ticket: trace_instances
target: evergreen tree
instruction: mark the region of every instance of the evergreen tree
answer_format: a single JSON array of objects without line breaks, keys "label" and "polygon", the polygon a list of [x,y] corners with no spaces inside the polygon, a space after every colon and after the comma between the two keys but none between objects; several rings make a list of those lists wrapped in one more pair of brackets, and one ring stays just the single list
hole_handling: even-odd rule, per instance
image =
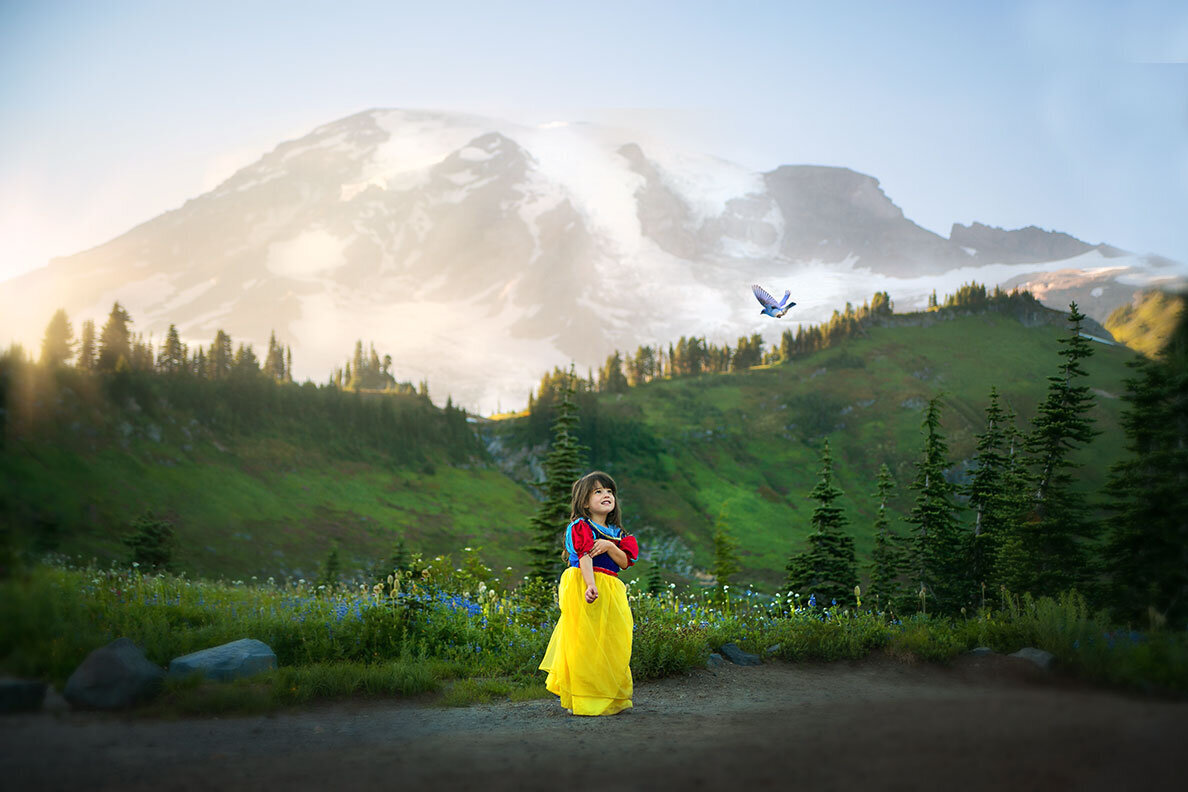
[{"label": "evergreen tree", "polygon": [[286,346],[285,361],[285,372],[284,377],[286,382],[292,382],[292,362],[291,347]]},{"label": "evergreen tree", "polygon": [[1122,418],[1129,455],[1112,467],[1108,488],[1110,517],[1104,556],[1110,607],[1119,619],[1138,619],[1153,609],[1178,630],[1188,625],[1188,313],[1182,315],[1158,361],[1140,358],[1131,364],[1136,376],[1127,380],[1126,400],[1129,406]]},{"label": "evergreen tree", "polygon": [[874,597],[880,606],[888,610],[901,610],[908,598],[908,588],[904,577],[907,571],[908,555],[904,537],[891,529],[887,503],[896,484],[888,467],[884,462],[878,471],[876,497],[878,508],[874,525],[875,541],[870,568],[871,583],[868,597]]},{"label": "evergreen tree", "polygon": [[260,373],[259,361],[250,345],[240,344],[236,352],[235,358],[232,367],[233,373],[238,376],[249,376],[256,375]]},{"label": "evergreen tree", "polygon": [[131,317],[119,303],[115,302],[100,335],[97,368],[100,372],[115,372],[119,366],[119,361],[123,358],[126,367],[130,367],[132,355],[130,333],[128,325],[132,323]]},{"label": "evergreen tree", "polygon": [[132,354],[129,362],[133,370],[151,372],[154,368],[154,355],[151,337],[146,341],[142,334],[138,334],[133,338],[132,345]]},{"label": "evergreen tree", "polygon": [[811,520],[814,531],[808,538],[808,549],[791,557],[786,568],[788,572],[787,585],[790,591],[803,594],[816,594],[818,599],[826,604],[833,600],[843,602],[853,595],[853,589],[858,583],[853,537],[845,532],[847,520],[840,507],[834,502],[844,493],[833,484],[832,462],[828,440],[825,440],[821,457],[822,466],[817,483],[809,497],[817,501]]},{"label": "evergreen tree", "polygon": [[573,398],[576,391],[573,367],[561,392],[561,399],[557,406],[557,414],[552,425],[552,443],[544,464],[545,480],[537,485],[544,496],[531,523],[532,542],[526,549],[529,555],[531,575],[540,578],[551,578],[557,576],[562,564],[562,531],[569,521],[572,487],[579,476],[583,450],[577,442],[575,431],[578,421],[577,407]]},{"label": "evergreen tree", "polygon": [[365,368],[363,344],[361,340],[357,340],[353,356],[351,361],[347,366],[344,376],[346,383],[345,387],[350,390],[357,390],[361,387]]},{"label": "evergreen tree", "polygon": [[624,393],[628,388],[628,381],[623,372],[623,362],[620,353],[616,350],[613,355],[608,357],[604,366],[599,372],[599,390],[603,392],[616,393]]},{"label": "evergreen tree", "polygon": [[720,514],[716,522],[715,531],[713,535],[714,553],[713,573],[716,585],[721,588],[729,584],[731,577],[738,572],[741,568],[738,558],[738,542],[727,527],[724,515]]},{"label": "evergreen tree", "polygon": [[224,379],[230,376],[234,362],[232,340],[223,330],[218,329],[214,340],[211,345],[206,361],[206,370],[207,378],[213,380]]},{"label": "evergreen tree", "polygon": [[58,309],[53,315],[46,329],[42,344],[41,357],[41,364],[49,369],[68,363],[73,356],[74,343],[73,330],[64,309]]},{"label": "evergreen tree", "polygon": [[917,583],[927,596],[934,599],[939,610],[946,613],[955,613],[973,597],[964,562],[964,547],[956,516],[957,507],[953,500],[954,486],[947,481],[944,474],[947,467],[948,446],[940,432],[940,396],[930,400],[922,426],[925,436],[922,458],[916,465],[917,475],[911,486],[917,495],[907,522],[915,526],[914,561]]},{"label": "evergreen tree", "polygon": [[157,367],[160,372],[171,374],[185,373],[188,367],[187,352],[185,345],[181,341],[175,324],[170,324],[165,341],[158,356]]},{"label": "evergreen tree", "polygon": [[339,580],[341,570],[341,566],[338,543],[335,543],[329,552],[324,563],[320,581],[320,583],[328,588],[334,586]]},{"label": "evergreen tree", "polygon": [[192,364],[192,372],[198,379],[204,379],[207,377],[208,369],[206,357],[203,348],[199,346],[194,356]]},{"label": "evergreen tree", "polygon": [[78,354],[77,367],[84,371],[93,371],[96,367],[96,343],[94,322],[90,320],[85,320],[82,325],[80,345]]},{"label": "evergreen tree", "polygon": [[398,574],[406,571],[409,567],[409,556],[403,539],[399,539],[394,546],[392,553],[387,561],[385,570],[381,576],[386,578],[386,574]]},{"label": "evergreen tree", "polygon": [[968,567],[971,583],[980,589],[984,586],[995,592],[1000,584],[997,567],[1005,538],[1012,529],[1016,515],[1016,494],[1006,488],[1011,484],[1009,451],[1008,447],[1012,434],[996,388],[992,387],[986,412],[986,427],[984,432],[976,436],[975,465],[968,484],[964,489],[973,517],[972,531],[966,535]]},{"label": "evergreen tree", "polygon": [[135,563],[145,571],[166,571],[170,569],[174,531],[172,523],[167,520],[155,518],[150,510],[131,523],[132,533],[127,535],[121,540],[130,550],[130,563]]},{"label": "evergreen tree", "polygon": [[284,355],[284,349],[277,343],[274,330],[270,334],[268,350],[264,365],[264,373],[273,380],[280,381],[285,381],[286,370]]},{"label": "evergreen tree", "polygon": [[664,591],[665,585],[658,560],[652,559],[650,563],[647,575],[645,579],[645,590],[650,594],[657,595]]},{"label": "evergreen tree", "polygon": [[1086,376],[1080,362],[1093,354],[1090,343],[1081,333],[1082,316],[1073,301],[1070,305],[1070,334],[1060,340],[1062,361],[1057,375],[1049,377],[1049,387],[1045,399],[1039,406],[1027,439],[1027,449],[1035,477],[1033,493],[1033,517],[1019,526],[1019,567],[1010,570],[1014,590],[1028,590],[1035,596],[1053,596],[1088,580],[1088,559],[1084,544],[1095,532],[1086,514],[1085,495],[1073,491],[1073,470],[1080,466],[1069,459],[1072,452],[1086,445],[1098,434],[1088,413],[1094,402],[1089,386],[1078,383]]}]

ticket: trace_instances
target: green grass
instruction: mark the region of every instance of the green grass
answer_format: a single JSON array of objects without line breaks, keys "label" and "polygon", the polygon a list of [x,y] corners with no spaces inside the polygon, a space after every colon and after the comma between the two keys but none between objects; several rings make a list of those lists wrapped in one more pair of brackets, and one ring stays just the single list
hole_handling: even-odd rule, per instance
[{"label": "green grass", "polygon": [[[262,712],[319,701],[358,698],[424,697],[423,701],[456,706],[547,697],[539,667],[556,615],[555,604],[545,608],[545,622],[518,590],[476,588],[474,576],[446,564],[428,566],[428,575],[402,576],[399,585],[364,588],[232,584],[164,575],[146,576],[134,570],[36,566],[0,583],[0,672],[48,681],[59,688],[88,653],[122,636],[141,646],[149,660],[165,668],[173,657],[248,636],[262,640],[276,652],[279,668],[245,679],[219,684],[192,677],[167,679],[162,692],[139,710],[153,716]],[[943,663],[978,645],[1008,653],[1030,645],[1055,654],[1057,672],[1120,687],[1163,693],[1188,693],[1188,633],[1153,627],[1143,632],[1110,624],[1073,592],[1057,600],[1006,597],[976,614],[953,620],[916,614],[901,621],[853,602],[826,609],[804,605],[804,598],[763,597],[746,590],[723,595],[670,589],[655,597],[631,587],[629,597],[635,625],[631,670],[637,682],[683,674],[704,666],[710,653],[729,641],[765,658],[794,662],[857,659],[879,650],[903,659]]]},{"label": "green grass", "polygon": [[[339,544],[344,570],[367,566],[371,560],[389,554],[397,540],[431,554],[448,552],[464,544],[484,545],[488,563],[500,567],[522,563],[521,545],[527,541],[526,521],[515,517],[531,513],[535,502],[525,489],[492,468],[459,469],[440,464],[430,473],[405,469],[387,469],[371,461],[348,462],[273,440],[264,445],[250,439],[220,452],[212,446],[167,465],[158,463],[162,451],[143,439],[126,449],[108,447],[85,453],[55,444],[28,445],[21,454],[0,454],[0,497],[39,518],[63,526],[59,550],[67,554],[106,559],[126,557],[120,538],[129,532],[128,523],[146,509],[172,520],[176,534],[175,563],[194,574],[246,578],[253,576],[315,577],[333,544]],[[498,542],[487,539],[493,521],[502,524]],[[264,453],[275,459],[268,463],[260,462]]]},{"label": "green grass", "polygon": [[1114,310],[1105,322],[1105,326],[1119,342],[1149,357],[1154,357],[1161,352],[1185,309],[1185,295],[1170,294],[1160,290],[1146,290],[1131,304],[1123,305]]}]

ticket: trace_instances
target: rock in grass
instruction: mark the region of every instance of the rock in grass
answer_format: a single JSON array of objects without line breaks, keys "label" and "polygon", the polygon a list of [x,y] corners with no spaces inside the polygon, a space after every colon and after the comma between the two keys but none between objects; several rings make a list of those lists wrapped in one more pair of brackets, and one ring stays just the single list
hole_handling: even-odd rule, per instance
[{"label": "rock in grass", "polygon": [[46,692],[46,683],[38,681],[5,677],[0,679],[0,712],[14,712],[35,711],[41,708]]},{"label": "rock in grass", "polygon": [[100,709],[122,709],[153,695],[161,686],[165,673],[163,669],[148,660],[141,649],[128,638],[119,638],[107,645],[91,652],[70,677],[63,692],[64,697],[74,707]]},{"label": "rock in grass", "polygon": [[995,654],[993,649],[986,647],[976,647],[967,653],[974,656],[987,656]]},{"label": "rock in grass", "polygon": [[267,644],[255,639],[246,638],[172,659],[169,668],[169,676],[187,676],[198,672],[207,679],[226,681],[241,677],[248,677],[264,671],[277,668],[276,655]]},{"label": "rock in grass", "polygon": [[737,665],[746,666],[757,666],[762,664],[761,659],[756,655],[742,651],[735,643],[727,643],[721,647],[720,651],[723,656],[731,662]]},{"label": "rock in grass", "polygon": [[724,666],[727,662],[721,654],[715,652],[710,654],[706,666],[708,668],[714,668]]},{"label": "rock in grass", "polygon": [[1053,654],[1044,650],[1030,647],[1026,647],[1012,654],[1010,656],[1027,660],[1033,663],[1043,670],[1050,670],[1051,664],[1054,658]]}]

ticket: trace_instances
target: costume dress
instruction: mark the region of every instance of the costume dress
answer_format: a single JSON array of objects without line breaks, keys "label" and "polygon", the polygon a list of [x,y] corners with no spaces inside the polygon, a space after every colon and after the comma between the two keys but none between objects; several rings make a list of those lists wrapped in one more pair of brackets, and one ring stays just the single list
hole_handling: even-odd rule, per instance
[{"label": "costume dress", "polygon": [[565,543],[569,556],[569,567],[562,574],[559,585],[560,615],[539,668],[548,672],[546,688],[559,697],[563,706],[577,715],[611,715],[630,707],[633,688],[630,666],[633,623],[624,585],[617,575],[621,569],[606,552],[592,558],[599,597],[592,603],[586,603],[585,588],[578,561],[592,549],[595,538],[611,539],[625,552],[630,567],[637,560],[639,551],[637,541],[617,527],[600,525],[584,517],[572,522],[566,530]]}]

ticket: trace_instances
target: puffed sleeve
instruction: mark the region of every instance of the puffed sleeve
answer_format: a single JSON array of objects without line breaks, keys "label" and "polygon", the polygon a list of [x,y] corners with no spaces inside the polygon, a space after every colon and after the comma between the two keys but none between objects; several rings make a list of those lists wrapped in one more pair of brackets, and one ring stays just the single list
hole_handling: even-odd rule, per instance
[{"label": "puffed sleeve", "polygon": [[632,566],[638,558],[639,554],[639,549],[637,541],[635,537],[630,535],[624,535],[620,541],[619,545],[627,556],[628,560],[628,566]]},{"label": "puffed sleeve", "polygon": [[572,536],[572,544],[579,558],[587,554],[592,550],[594,541],[592,529],[586,521],[584,519],[576,521],[571,528]]}]

